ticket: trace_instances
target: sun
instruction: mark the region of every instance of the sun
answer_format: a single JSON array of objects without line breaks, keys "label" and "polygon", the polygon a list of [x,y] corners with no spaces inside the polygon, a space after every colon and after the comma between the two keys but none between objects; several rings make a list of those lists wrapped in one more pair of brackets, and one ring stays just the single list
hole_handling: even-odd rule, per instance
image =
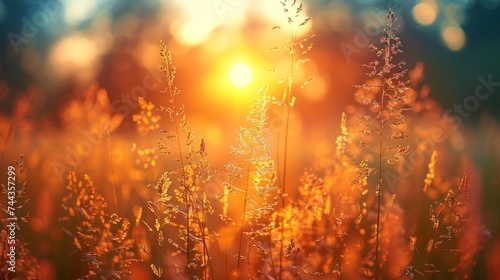
[{"label": "sun", "polygon": [[235,64],[229,71],[229,79],[233,85],[240,88],[245,87],[250,83],[253,77],[253,74],[251,69],[248,65],[244,64]]}]

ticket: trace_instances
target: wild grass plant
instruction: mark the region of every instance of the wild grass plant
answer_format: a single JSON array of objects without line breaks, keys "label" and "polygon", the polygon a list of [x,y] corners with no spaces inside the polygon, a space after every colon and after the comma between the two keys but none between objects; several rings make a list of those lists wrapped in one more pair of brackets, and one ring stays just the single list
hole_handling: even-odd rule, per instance
[{"label": "wild grass plant", "polygon": [[[14,183],[15,189],[15,199],[0,202],[0,224],[2,228],[0,231],[0,258],[2,265],[0,272],[0,276],[4,279],[36,279],[39,267],[37,260],[30,252],[29,239],[21,232],[26,229],[31,214],[26,210],[30,200],[27,196],[28,189],[27,184],[27,170],[25,167],[24,155],[12,165],[15,169],[9,176],[15,180],[8,183]],[[10,191],[12,193],[11,184],[1,184],[2,188],[1,192],[3,197],[7,198]],[[12,247],[16,247],[15,254],[15,264],[9,263],[13,251]],[[16,218],[15,222],[15,228],[7,227],[13,222],[11,218]],[[15,272],[8,268],[16,267]],[[12,235],[13,230],[15,231],[15,236]]]},{"label": "wild grass plant", "polygon": [[[285,210],[287,206],[287,166],[290,120],[291,111],[295,102],[295,93],[297,85],[294,74],[296,70],[309,60],[307,55],[313,47],[313,41],[314,35],[303,38],[298,37],[299,29],[308,24],[311,19],[303,16],[303,3],[296,1],[289,1],[285,0],[280,2],[283,9],[283,13],[288,26],[276,26],[272,29],[288,28],[290,35],[284,46],[271,48],[270,51],[284,51],[290,60],[288,74],[278,82],[284,84],[283,94],[280,100],[278,96],[274,98],[274,104],[282,107],[278,116],[276,139],[276,161],[278,182],[280,199],[281,213],[278,212],[278,220],[277,222],[280,227],[280,236],[276,237],[279,245],[277,262],[278,270],[277,278],[281,279],[284,269],[284,265],[285,227],[290,221],[286,221],[291,217],[286,217]],[[315,77],[313,76],[300,85],[301,89],[313,81]],[[293,243],[293,239],[288,239],[292,241],[289,241]]]},{"label": "wild grass plant", "polygon": [[[429,95],[429,88],[424,84],[422,63],[411,68],[405,64],[402,43],[396,32],[398,22],[395,14],[389,10],[379,42],[371,46],[373,60],[366,65],[368,80],[353,88],[353,99],[357,104],[338,114],[340,134],[334,139],[320,169],[315,170],[305,164],[297,182],[290,181],[290,136],[291,116],[297,92],[313,81],[314,77],[297,80],[296,71],[306,63],[313,48],[313,35],[298,36],[299,30],[311,22],[302,16],[304,5],[294,0],[285,0],[281,2],[287,24],[272,29],[288,29],[290,34],[284,45],[269,51],[283,51],[290,63],[282,79],[276,84],[266,84],[254,93],[245,120],[236,131],[223,167],[211,168],[211,159],[220,155],[210,152],[206,138],[197,134],[189,122],[188,108],[180,104],[182,92],[176,85],[177,71],[167,44],[160,42],[159,52],[162,63],[159,68],[165,79],[157,103],[141,96],[132,119],[136,125],[138,137],[126,144],[112,141],[110,134],[122,121],[121,115],[112,113],[105,91],[94,88],[86,93],[82,102],[71,103],[71,110],[79,114],[67,119],[73,130],[91,124],[93,131],[102,131],[101,140],[107,142],[107,150],[95,150],[106,155],[101,162],[109,173],[101,186],[79,170],[90,167],[60,169],[66,180],[65,192],[62,196],[59,226],[65,234],[60,240],[70,245],[69,258],[78,260],[78,268],[65,270],[65,277],[84,279],[427,279],[466,279],[472,277],[477,255],[488,235],[470,204],[475,174],[469,172],[470,165],[465,158],[456,165],[445,160],[446,145],[428,145],[429,131],[436,127],[451,139],[458,137],[440,119],[441,110]],[[23,246],[20,262],[24,279],[36,279],[36,261]],[[130,145],[134,168],[125,167],[124,152],[117,148]],[[84,111],[91,112],[99,122],[86,120]],[[156,140],[148,146],[145,135]],[[20,188],[18,206],[25,190]],[[9,128],[1,140],[11,136]],[[420,163],[410,161],[418,156]],[[0,247],[4,259],[5,246]]]},{"label": "wild grass plant", "polygon": [[[396,143],[409,137],[406,133],[407,121],[403,113],[411,109],[405,98],[404,93],[408,88],[409,80],[406,76],[407,70],[404,61],[396,61],[398,54],[402,53],[401,46],[401,41],[395,33],[397,21],[395,14],[390,10],[387,16],[387,25],[380,40],[381,46],[369,45],[377,59],[364,66],[370,71],[366,74],[370,80],[357,88],[361,89],[355,93],[355,98],[358,103],[368,107],[367,112],[356,113],[356,118],[359,125],[358,136],[354,141],[362,148],[364,154],[375,151],[375,161],[372,165],[377,174],[377,180],[375,188],[376,220],[373,230],[375,249],[373,253],[375,278],[380,279],[380,234],[383,230],[381,222],[382,198],[387,189],[384,176],[386,164],[394,165],[402,161],[409,151],[409,146]],[[372,111],[375,116],[371,116]]]},{"label": "wild grass plant", "polygon": [[87,267],[86,274],[77,279],[125,279],[130,278],[132,262],[138,262],[134,250],[134,241],[130,235],[131,222],[108,210],[108,206],[103,196],[99,192],[89,176],[85,174],[83,181],[78,180],[75,172],[71,172],[68,176],[67,195],[63,198],[62,205],[66,215],[60,218],[62,230],[72,239],[75,250],[72,254],[78,254]]},{"label": "wild grass plant", "polygon": [[[457,209],[466,207],[467,175],[459,185],[457,190],[449,189],[441,202],[429,202],[429,218],[425,221],[414,219],[409,225],[405,218],[405,208],[399,205],[394,182],[387,174],[398,174],[410,149],[407,132],[413,105],[419,107],[421,101],[409,84],[416,81],[417,67],[408,78],[405,62],[395,60],[402,53],[400,40],[396,34],[397,18],[393,12],[389,11],[380,46],[371,46],[377,59],[367,65],[369,81],[356,87],[355,100],[363,106],[341,116],[341,135],[337,138],[333,169],[314,171],[307,168],[298,185],[299,197],[287,197],[286,165],[289,113],[294,102],[293,91],[293,70],[307,60],[300,56],[307,54],[313,47],[305,44],[311,37],[298,41],[292,25],[303,7],[299,3],[286,1],[282,3],[286,14],[295,8],[294,16],[288,18],[292,36],[285,48],[291,59],[290,71],[283,81],[285,86],[281,99],[269,96],[267,84],[256,93],[247,116],[248,125],[240,128],[236,133],[236,145],[229,147],[233,158],[226,166],[228,181],[224,183],[224,190],[211,201],[199,199],[204,193],[196,194],[202,187],[190,187],[186,194],[185,178],[193,178],[178,171],[181,175],[177,182],[171,181],[164,174],[159,183],[167,188],[156,187],[164,201],[171,201],[168,188],[178,183],[176,190],[177,204],[166,203],[168,209],[163,214],[181,213],[181,221],[173,223],[168,217],[163,225],[157,217],[157,230],[167,225],[167,221],[180,227],[178,238],[185,241],[181,244],[168,239],[174,255],[186,255],[186,261],[176,271],[189,277],[253,279],[257,278],[280,279],[325,278],[334,279],[392,279],[410,277],[436,277],[436,275],[465,274],[458,249],[448,249],[440,252],[455,255],[448,267],[432,262],[430,256],[438,244],[458,238],[465,220]],[[414,235],[417,222],[419,227],[433,225],[436,233],[427,240],[427,256],[422,258],[422,242]],[[279,126],[277,131],[271,131],[268,122],[268,106],[282,106],[281,117],[284,127]],[[429,151],[429,171],[425,177],[422,198],[432,183],[435,174],[437,151]],[[166,109],[175,125],[184,130],[187,126],[183,109],[178,112],[173,107]],[[167,83],[171,93],[170,103],[179,91],[172,86],[174,70],[162,69],[169,72]],[[187,131],[188,149],[198,155],[205,155],[202,147],[198,150],[188,145],[193,143],[192,132]],[[221,211],[222,223],[202,217]],[[225,265],[223,273],[214,272],[210,262]],[[152,269],[158,277],[162,277],[161,261]],[[162,58],[168,53],[166,66],[171,64],[170,55],[162,44]],[[442,227],[442,223],[449,223],[452,215],[454,219],[453,226]],[[182,158],[183,150],[178,141],[176,151]],[[275,148],[271,143],[272,132],[277,139]],[[222,253],[212,247],[211,243],[220,245]],[[177,161],[193,170],[192,164],[185,165],[183,158]],[[199,211],[208,205],[212,208],[208,212]],[[216,256],[223,256],[224,262],[216,261]],[[178,129],[170,138],[177,139]],[[284,153],[272,151],[281,147]],[[308,23],[306,18],[299,26]],[[194,265],[193,260],[203,260]],[[192,154],[183,157],[190,160]]]}]

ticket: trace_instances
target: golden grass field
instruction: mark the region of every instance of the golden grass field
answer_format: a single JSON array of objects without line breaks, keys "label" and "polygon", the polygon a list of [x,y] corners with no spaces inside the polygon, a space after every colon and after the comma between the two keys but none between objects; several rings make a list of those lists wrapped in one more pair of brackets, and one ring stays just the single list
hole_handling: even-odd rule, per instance
[{"label": "golden grass field", "polygon": [[[162,41],[152,48],[158,66],[144,83],[155,83],[150,93],[117,97],[97,82],[66,98],[50,112],[39,118],[34,114],[43,97],[35,88],[16,98],[10,115],[0,114],[0,150],[3,190],[0,203],[1,279],[418,279],[498,279],[500,273],[496,261],[500,255],[500,244],[495,232],[498,216],[484,210],[498,195],[499,138],[498,121],[484,113],[476,130],[466,126],[467,110],[488,99],[491,91],[477,92],[464,103],[461,113],[450,113],[436,101],[424,75],[426,67],[423,63],[406,63],[405,41],[398,36],[399,20],[391,10],[387,11],[384,25],[361,66],[366,78],[352,83],[351,97],[338,97],[349,104],[340,110],[338,104],[331,104],[329,110],[301,98],[302,91],[310,89],[312,99],[322,88],[321,70],[309,68],[321,55],[313,55],[321,33],[313,34],[307,30],[311,20],[303,11],[304,5],[297,1],[282,1],[284,24],[261,27],[283,37],[282,44],[260,52],[284,58],[258,75],[245,64],[235,65],[228,75],[234,91],[241,90],[240,99],[219,97],[231,106],[221,109],[180,85],[179,80],[197,84],[197,72],[203,63],[193,57],[189,66],[176,67],[177,56],[186,57]],[[271,77],[270,82],[245,88],[254,75]],[[468,151],[468,141],[478,143],[481,134],[489,140]],[[321,118],[322,122],[307,121],[307,114]]]}]

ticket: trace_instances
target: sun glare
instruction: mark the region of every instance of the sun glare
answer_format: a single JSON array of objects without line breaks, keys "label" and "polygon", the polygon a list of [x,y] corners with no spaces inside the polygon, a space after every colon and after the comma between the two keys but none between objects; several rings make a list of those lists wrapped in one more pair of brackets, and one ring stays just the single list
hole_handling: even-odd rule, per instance
[{"label": "sun glare", "polygon": [[251,68],[248,65],[244,64],[236,64],[230,69],[229,74],[229,79],[234,86],[239,87],[246,87],[251,81],[253,76]]}]

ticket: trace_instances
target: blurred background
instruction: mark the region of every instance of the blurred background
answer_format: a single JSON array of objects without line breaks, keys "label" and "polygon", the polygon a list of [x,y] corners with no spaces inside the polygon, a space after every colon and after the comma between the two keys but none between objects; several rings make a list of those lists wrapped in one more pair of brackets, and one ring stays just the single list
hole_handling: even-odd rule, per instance
[{"label": "blurred background", "polygon": [[[215,167],[222,166],[228,153],[227,148],[235,139],[234,132],[244,119],[252,93],[269,83],[271,95],[279,98],[284,88],[277,82],[288,74],[289,57],[284,53],[265,51],[285,44],[289,36],[289,28],[273,29],[276,25],[287,26],[279,1],[265,0],[71,0],[0,0],[0,99],[2,139],[11,139],[1,152],[1,169],[24,153],[30,168],[30,185],[34,197],[29,231],[38,235],[33,241],[36,255],[44,262],[47,275],[60,275],[55,264],[65,259],[65,255],[54,255],[62,234],[58,229],[56,218],[64,188],[64,177],[69,161],[77,161],[76,169],[109,182],[110,166],[107,161],[108,144],[96,131],[106,123],[111,135],[116,173],[129,174],[117,182],[121,185],[120,195],[130,212],[135,211],[130,197],[137,195],[147,198],[147,193],[134,185],[155,182],[160,171],[144,171],[151,165],[156,165],[159,159],[145,147],[156,145],[143,131],[137,131],[131,117],[141,111],[136,100],[140,96],[159,105],[166,105],[167,99],[158,92],[165,86],[164,77],[156,69],[162,62],[158,54],[160,39],[168,45],[177,68],[176,83],[182,93],[178,101],[185,104],[188,117],[198,135],[204,135]],[[368,45],[378,43],[388,9],[392,9],[398,17],[404,53],[400,56],[411,70],[421,61],[429,95],[444,109],[461,115],[460,136],[454,143],[454,151],[467,154],[473,161],[481,188],[481,210],[486,225],[494,231],[500,229],[500,207],[496,202],[500,197],[498,170],[500,155],[498,122],[500,115],[500,0],[335,0],[304,0],[304,12],[312,20],[298,31],[301,37],[313,35],[314,48],[307,55],[310,60],[295,72],[295,80],[304,81],[316,77],[309,86],[295,91],[296,105],[292,115],[291,148],[294,152],[290,167],[299,174],[304,167],[314,165],[316,152],[323,153],[328,145],[334,148],[335,138],[339,133],[340,115],[353,101],[353,86],[364,83],[366,70],[362,65],[374,59]],[[487,100],[469,103],[479,84],[492,93]],[[95,141],[88,152],[80,141],[93,137]],[[455,104],[474,109],[463,113],[456,113]],[[130,152],[140,154],[140,158],[131,159]],[[277,70],[270,74],[269,67]],[[296,181],[298,175],[290,175]]]},{"label": "blurred background", "polygon": [[[1,65],[1,110],[10,116],[16,95],[29,90],[41,91],[45,96],[38,101],[38,114],[49,114],[69,96],[68,92],[80,92],[92,82],[96,82],[107,90],[112,99],[131,92],[144,76],[155,70],[159,60],[157,53],[159,40],[167,41],[179,70],[179,87],[200,99],[199,104],[212,104],[226,111],[222,96],[236,102],[247,89],[235,89],[228,79],[230,67],[238,63],[247,63],[257,75],[258,69],[271,66],[278,59],[264,51],[285,41],[288,30],[284,29],[281,38],[270,28],[283,22],[282,10],[278,1],[212,0],[174,1],[56,1],[26,1],[0,1]],[[411,68],[419,60],[425,64],[426,81],[433,90],[433,95],[445,108],[460,101],[475,90],[478,75],[498,74],[500,58],[497,54],[500,42],[499,34],[498,0],[424,1],[397,0],[389,1],[364,0],[348,1],[317,1],[305,1],[306,14],[313,19],[303,32],[317,35],[311,65],[308,70],[312,76],[322,72],[312,93],[303,92],[298,98],[324,108],[334,106],[341,111],[350,95],[353,85],[363,80],[364,71],[360,65],[370,59],[368,44],[376,42],[388,9],[392,8],[400,18],[400,31],[405,53],[404,58]],[[478,111],[496,113],[494,101],[482,103]],[[253,77],[250,91],[266,82],[265,77]],[[147,94],[158,91],[146,88]]]}]

